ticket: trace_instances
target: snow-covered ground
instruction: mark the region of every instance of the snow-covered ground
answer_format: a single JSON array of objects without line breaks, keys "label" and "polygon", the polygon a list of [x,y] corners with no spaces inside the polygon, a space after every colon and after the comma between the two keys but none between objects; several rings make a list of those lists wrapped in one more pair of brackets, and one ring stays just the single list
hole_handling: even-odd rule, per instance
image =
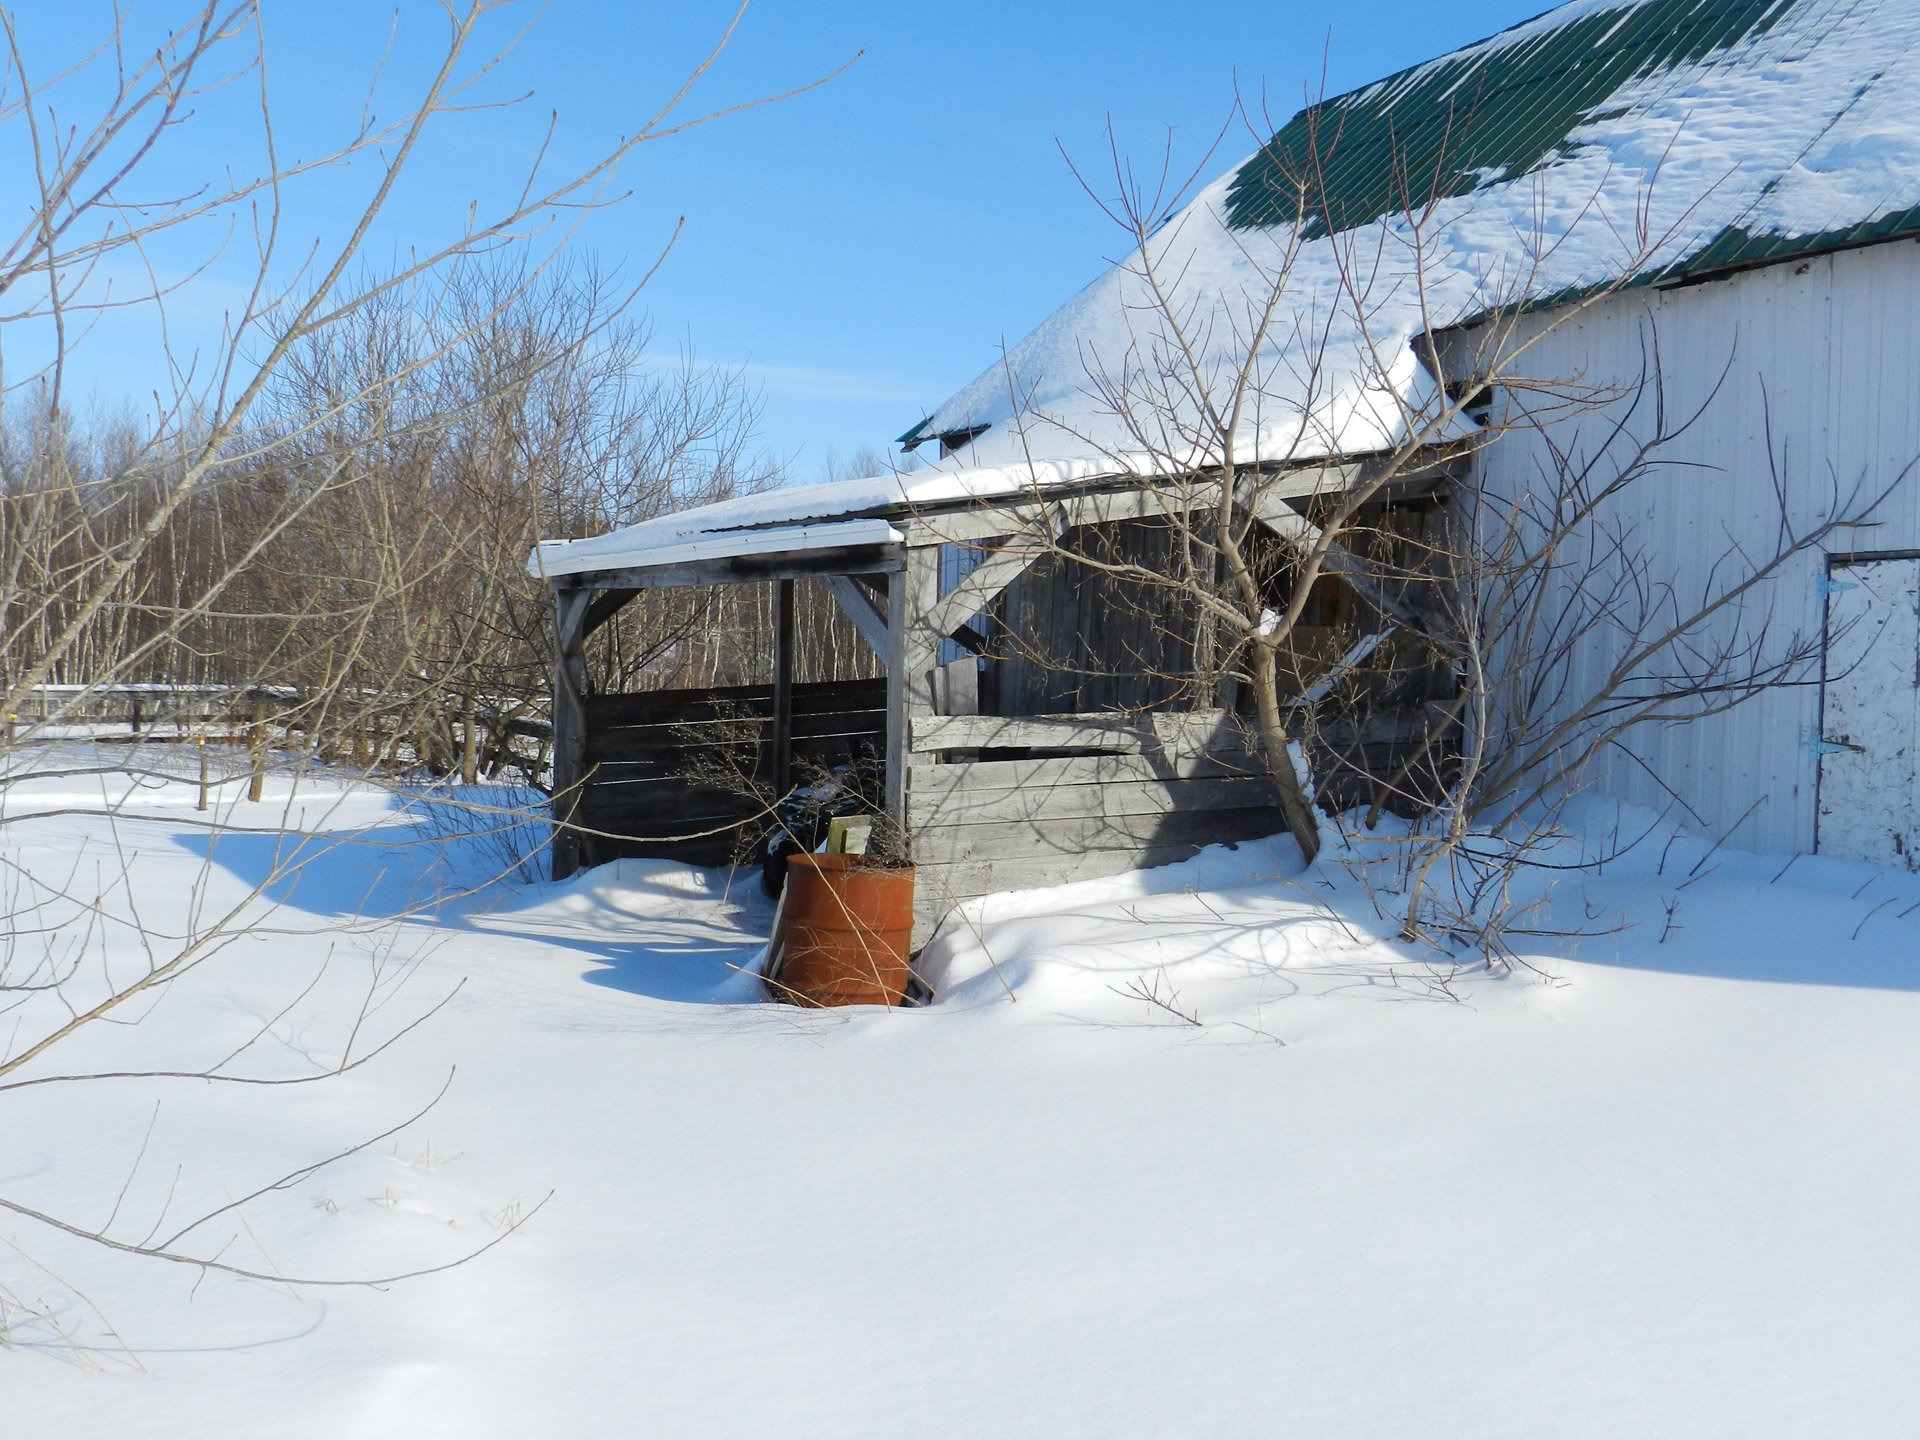
[{"label": "snow-covered ground", "polygon": [[[269,1020],[278,1039],[253,1069],[287,1076],[338,1055],[370,976],[387,975],[368,1032],[387,1035],[450,994],[444,1009],[364,1067],[324,1083],[275,1089],[191,1081],[52,1085],[0,1095],[0,1197],[97,1225],[135,1239],[406,1121],[454,1078],[424,1118],[198,1233],[233,1263],[313,1276],[373,1275],[438,1264],[512,1231],[471,1263],[381,1289],[270,1286],[107,1253],[16,1218],[0,1223],[0,1283],[15,1296],[0,1362],[0,1435],[77,1437],[798,1436],[1912,1436],[1920,1416],[1920,878],[1822,859],[1743,855],[1657,826],[1622,860],[1564,879],[1550,923],[1595,932],[1535,953],[1535,968],[1443,970],[1397,943],[1337,862],[1300,876],[1290,842],[1249,845],[1137,876],[988,901],[935,944],[945,1000],[925,1010],[813,1012],[743,1002],[769,910],[747,881],[656,862],[620,862],[559,885],[507,882],[461,898],[496,862],[488,845],[447,841],[385,797],[305,783],[290,808],[322,841],[298,879],[251,903],[255,924],[130,1026],[96,1027],[65,1063],[163,1069],[216,1058]],[[132,795],[115,823],[74,813],[5,827],[11,859],[123,914],[122,867],[149,932],[175,931],[246,896],[288,851],[272,833],[207,839],[187,787],[157,785]],[[8,811],[82,809],[98,778],[14,786]],[[234,805],[235,821],[267,830],[292,782],[277,776],[265,805]],[[1587,811],[1590,844],[1652,824]]]}]

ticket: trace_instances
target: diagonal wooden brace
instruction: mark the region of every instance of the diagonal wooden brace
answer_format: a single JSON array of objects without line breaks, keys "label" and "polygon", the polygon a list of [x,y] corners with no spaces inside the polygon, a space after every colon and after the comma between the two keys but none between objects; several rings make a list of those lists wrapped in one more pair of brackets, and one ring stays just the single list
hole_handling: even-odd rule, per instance
[{"label": "diagonal wooden brace", "polygon": [[944,596],[928,617],[927,625],[943,639],[966,625],[1014,581],[1042,557],[1053,552],[1049,547],[1017,541],[993,551],[948,594]]},{"label": "diagonal wooden brace", "polygon": [[884,660],[888,652],[888,622],[886,610],[868,591],[849,577],[841,575],[827,575],[822,577],[829,592],[840,607],[848,616],[866,643]]}]

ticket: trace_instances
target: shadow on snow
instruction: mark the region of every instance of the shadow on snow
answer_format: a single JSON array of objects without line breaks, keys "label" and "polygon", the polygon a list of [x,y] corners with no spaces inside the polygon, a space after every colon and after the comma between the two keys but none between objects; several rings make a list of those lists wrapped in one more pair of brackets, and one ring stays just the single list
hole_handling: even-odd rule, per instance
[{"label": "shadow on snow", "polygon": [[758,961],[772,914],[753,872],[692,868],[674,861],[621,860],[582,873],[562,882],[508,883],[502,859],[428,821],[403,818],[375,826],[309,833],[177,835],[173,841],[272,903],[328,921],[458,925],[511,940],[572,952],[591,965],[582,976],[590,984],[662,1000],[711,1004],[752,1003],[763,998],[759,981],[748,972]]}]

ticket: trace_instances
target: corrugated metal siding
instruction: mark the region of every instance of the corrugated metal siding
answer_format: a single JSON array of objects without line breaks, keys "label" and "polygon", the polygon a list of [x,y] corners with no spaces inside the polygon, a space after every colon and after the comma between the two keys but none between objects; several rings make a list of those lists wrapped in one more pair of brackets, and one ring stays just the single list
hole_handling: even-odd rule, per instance
[{"label": "corrugated metal siding", "polygon": [[[1527,373],[1560,381],[1577,376],[1590,385],[1631,385],[1656,340],[1669,418],[1705,410],[1690,431],[1662,451],[1673,466],[1641,484],[1636,511],[1658,574],[1685,595],[1703,591],[1712,565],[1737,544],[1760,556],[1773,551],[1777,521],[1768,438],[1796,526],[1811,527],[1823,519],[1836,486],[1877,492],[1920,457],[1920,342],[1913,323],[1920,306],[1920,244],[1901,241],[1772,267],[1678,290],[1623,293],[1546,337],[1527,358]],[[1753,811],[1733,839],[1744,847],[1798,851],[1813,847],[1818,689],[1775,690],[1724,716],[1634,732],[1627,743],[1644,766],[1618,758],[1598,780],[1604,793],[1665,810],[1673,803],[1653,774],[1670,785],[1708,828],[1722,833]],[[1767,611],[1778,632],[1818,634],[1823,624],[1822,556],[1807,555],[1771,586]],[[1877,528],[1830,542],[1830,552],[1920,549],[1920,477],[1910,476],[1879,511]],[[1515,430],[1487,450],[1478,463],[1482,484],[1510,491],[1544,462],[1540,438]],[[1557,425],[1557,442],[1591,450],[1605,418],[1593,413]],[[1587,683],[1611,658],[1595,652],[1584,659]]]}]

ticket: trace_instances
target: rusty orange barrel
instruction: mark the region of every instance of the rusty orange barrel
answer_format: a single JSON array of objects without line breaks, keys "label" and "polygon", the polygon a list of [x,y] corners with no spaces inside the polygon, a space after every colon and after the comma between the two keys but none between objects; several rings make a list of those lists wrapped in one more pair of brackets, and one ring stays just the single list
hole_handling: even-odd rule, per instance
[{"label": "rusty orange barrel", "polygon": [[783,914],[783,950],[772,988],[779,998],[821,1007],[863,1004],[899,1005],[908,987],[914,872],[911,867],[882,867],[853,854],[796,854],[789,858]]}]

